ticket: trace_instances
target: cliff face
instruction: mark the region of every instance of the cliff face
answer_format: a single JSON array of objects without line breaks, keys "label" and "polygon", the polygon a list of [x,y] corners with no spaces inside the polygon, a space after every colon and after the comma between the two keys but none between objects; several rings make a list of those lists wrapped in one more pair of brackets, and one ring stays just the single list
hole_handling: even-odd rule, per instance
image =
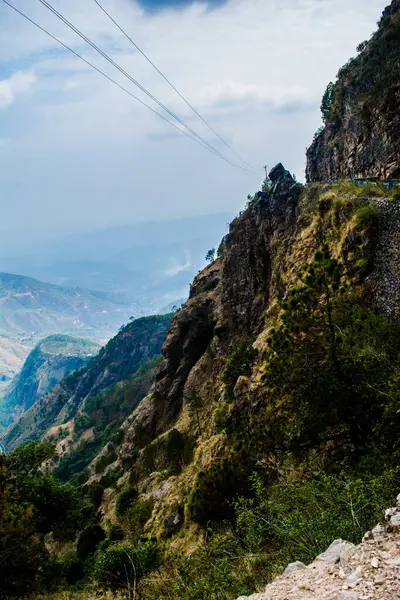
[{"label": "cliff face", "polygon": [[[202,397],[204,407],[218,401],[221,390],[221,374],[232,347],[237,339],[244,336],[254,339],[265,328],[264,313],[280,292],[280,268],[284,255],[289,252],[292,238],[296,228],[297,207],[302,188],[280,164],[270,172],[270,189],[256,194],[245,211],[231,223],[229,232],[224,241],[224,256],[222,260],[217,260],[196,277],[191,287],[190,298],[174,317],[163,348],[163,357],[154,386],[149,396],[143,400],[136,412],[128,419],[123,428],[124,436],[120,454],[121,462],[129,462],[138,457],[140,449],[170,428],[182,415],[185,407],[193,396]],[[207,418],[207,410],[203,411],[202,420]]]},{"label": "cliff face", "polygon": [[306,173],[307,181],[312,182],[362,177],[400,178],[400,115],[399,111],[400,95],[398,84],[400,76],[400,4],[398,0],[393,0],[390,6],[386,8],[379,23],[379,28],[369,41],[359,45],[359,55],[350,61],[339,71],[338,78],[332,89],[325,99],[324,108],[325,127],[317,136],[307,152],[307,164]]}]

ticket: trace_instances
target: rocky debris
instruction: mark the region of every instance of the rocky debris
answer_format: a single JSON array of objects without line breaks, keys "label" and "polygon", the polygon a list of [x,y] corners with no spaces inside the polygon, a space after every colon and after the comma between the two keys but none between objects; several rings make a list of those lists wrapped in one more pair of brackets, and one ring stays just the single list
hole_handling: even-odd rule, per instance
[{"label": "rocky debris", "polygon": [[385,522],[366,534],[362,543],[358,546],[342,540],[337,540],[311,564],[306,567],[300,563],[291,563],[283,574],[267,586],[264,593],[239,598],[238,600],[400,600],[400,494],[395,507],[385,511]]},{"label": "rocky debris", "polygon": [[376,200],[376,205],[380,212],[379,236],[374,258],[374,265],[372,273],[367,280],[372,284],[375,299],[380,311],[389,316],[399,316],[400,310],[400,201],[396,200]]}]

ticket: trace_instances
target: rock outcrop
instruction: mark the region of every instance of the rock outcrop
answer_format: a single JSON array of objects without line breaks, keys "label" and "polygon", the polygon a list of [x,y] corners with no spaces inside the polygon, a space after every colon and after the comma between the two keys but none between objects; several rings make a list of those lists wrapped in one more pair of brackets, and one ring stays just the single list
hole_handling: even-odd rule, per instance
[{"label": "rock outcrop", "polygon": [[337,81],[327,99],[325,110],[325,127],[317,136],[307,152],[307,163],[306,174],[308,182],[335,180],[362,177],[400,178],[400,114],[398,109],[400,101],[400,93],[398,85],[400,74],[400,4],[398,0],[393,0],[390,6],[386,8],[380,21],[378,30],[369,41],[360,45],[358,56],[347,63],[339,72]]},{"label": "rock outcrop", "polygon": [[237,600],[398,600],[400,596],[400,494],[395,508],[387,509],[385,515],[385,523],[378,525],[364,536],[363,543],[357,546],[342,540],[337,540],[322,554],[308,566],[298,563],[290,564],[283,574],[265,588],[265,592],[246,597],[242,597]]}]

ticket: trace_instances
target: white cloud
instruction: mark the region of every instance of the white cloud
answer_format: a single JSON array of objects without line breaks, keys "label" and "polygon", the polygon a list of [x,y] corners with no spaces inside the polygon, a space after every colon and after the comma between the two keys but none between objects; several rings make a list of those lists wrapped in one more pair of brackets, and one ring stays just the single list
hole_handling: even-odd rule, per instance
[{"label": "white cloud", "polygon": [[15,101],[16,97],[31,90],[36,80],[36,75],[32,72],[28,72],[18,71],[6,80],[0,80],[0,109],[8,107]]},{"label": "white cloud", "polygon": [[169,277],[176,276],[176,275],[189,269],[192,267],[192,263],[191,259],[189,255],[187,255],[186,258],[185,263],[183,263],[173,258],[170,259],[171,266],[166,270],[164,274]]},{"label": "white cloud", "polygon": [[[27,91],[35,83],[35,93],[28,107],[9,106],[20,92],[7,81],[0,83],[0,106],[9,105],[6,137],[13,141],[2,162],[2,199],[9,223],[19,224],[22,219],[33,226],[60,222],[71,228],[86,223],[88,227],[165,217],[240,209],[247,195],[257,189],[263,176],[261,165],[281,161],[301,178],[304,168],[304,151],[320,123],[319,104],[323,91],[343,63],[355,52],[356,45],[373,31],[386,0],[229,0],[218,8],[209,11],[204,3],[196,3],[185,9],[146,14],[134,0],[103,0],[104,6],[222,136],[251,163],[261,167],[255,176],[244,175],[181,135],[71,55],[0,3],[0,67],[38,77],[25,86]],[[223,152],[229,152],[197,118],[144,59],[114,27],[91,0],[51,0],[53,4],[146,87],[176,111]],[[15,0],[15,4],[146,102],[151,101],[39,4],[30,0]]]}]

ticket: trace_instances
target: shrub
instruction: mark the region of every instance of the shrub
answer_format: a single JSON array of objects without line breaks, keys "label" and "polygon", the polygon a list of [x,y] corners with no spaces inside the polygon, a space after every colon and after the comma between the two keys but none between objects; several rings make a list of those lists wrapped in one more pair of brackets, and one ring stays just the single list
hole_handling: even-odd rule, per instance
[{"label": "shrub", "polygon": [[228,398],[232,399],[234,388],[239,377],[242,376],[250,376],[252,368],[252,365],[257,355],[257,351],[252,346],[251,340],[246,337],[241,337],[236,341],[226,365],[223,375],[223,380],[225,384]]},{"label": "shrub", "polygon": [[138,491],[136,486],[130,486],[124,490],[117,496],[116,505],[116,513],[119,518],[123,517],[127,511],[138,498]]},{"label": "shrub", "polygon": [[151,517],[154,506],[154,499],[152,498],[142,500],[138,500],[125,514],[123,521],[124,528],[128,531],[131,539],[135,540],[139,539],[143,531],[144,526]]},{"label": "shrub", "polygon": [[136,546],[128,542],[123,542],[119,544],[113,544],[106,549],[99,557],[94,568],[94,575],[99,584],[108,589],[114,590],[133,587],[138,580],[150,571],[158,566],[160,558],[159,548],[155,542],[148,541],[137,545]]},{"label": "shrub", "polygon": [[367,206],[360,207],[356,212],[354,216],[355,221],[355,225],[358,230],[369,237],[375,237],[378,231],[379,223],[379,217],[380,213],[376,206],[372,203]]},{"label": "shrub", "polygon": [[100,525],[95,524],[87,527],[83,530],[79,536],[77,544],[77,553],[80,559],[84,560],[95,553],[98,546],[101,542],[105,539],[106,535],[103,529]]},{"label": "shrub", "polygon": [[235,461],[231,458],[225,458],[212,466],[208,471],[201,471],[198,475],[189,503],[189,510],[192,519],[198,523],[204,525],[211,521],[221,521],[233,515],[231,502],[236,495],[242,493],[246,493],[248,480],[245,471],[245,465],[243,462]]}]

